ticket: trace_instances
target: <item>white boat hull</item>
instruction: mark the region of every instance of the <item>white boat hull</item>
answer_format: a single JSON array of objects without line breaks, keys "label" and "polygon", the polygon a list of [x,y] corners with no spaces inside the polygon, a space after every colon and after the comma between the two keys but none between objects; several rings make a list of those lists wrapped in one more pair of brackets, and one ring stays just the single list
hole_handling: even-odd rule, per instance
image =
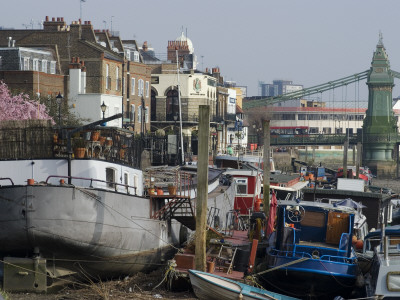
[{"label": "white boat hull", "polygon": [[29,185],[0,187],[0,252],[2,256],[33,253],[34,249],[49,261],[56,260],[58,265],[70,265],[70,261],[79,262],[90,269],[96,269],[108,276],[115,272],[122,273],[131,273],[156,267],[165,257],[170,249],[178,243],[179,230],[181,225],[174,221],[170,222],[150,219],[150,199],[98,189],[82,188],[71,186]]}]

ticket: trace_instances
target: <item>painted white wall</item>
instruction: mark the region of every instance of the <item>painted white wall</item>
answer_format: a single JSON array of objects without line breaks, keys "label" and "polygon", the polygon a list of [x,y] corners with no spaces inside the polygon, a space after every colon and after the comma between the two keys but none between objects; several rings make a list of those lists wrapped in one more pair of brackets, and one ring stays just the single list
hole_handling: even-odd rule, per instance
[{"label": "painted white wall", "polygon": [[[207,97],[207,91],[211,95],[216,95],[216,86],[208,86],[208,79],[215,80],[215,78],[207,75],[194,73],[196,74],[179,74],[179,79],[181,95],[182,98],[192,98],[194,99],[199,98],[203,98]],[[168,89],[172,86],[177,86],[178,82],[177,73],[176,72],[169,74],[155,74],[153,75],[159,77],[159,84],[152,84],[152,86],[157,92],[158,96],[165,96]],[[201,84],[201,89],[197,91],[194,87],[194,82],[197,78]]]},{"label": "painted white wall", "polygon": [[[45,182],[48,176],[53,175],[68,176],[68,165],[66,159],[50,159],[48,160],[29,160],[3,161],[0,170],[0,177],[4,177],[11,178],[14,184],[26,184],[28,178],[32,178],[37,182]],[[113,168],[115,172],[116,183],[120,183],[120,177],[124,178],[123,174],[128,172],[128,179],[129,185],[137,187],[137,195],[143,195],[143,175],[141,170],[131,168],[117,164],[104,161],[92,160],[73,160],[71,166],[72,176],[77,177],[90,178],[102,180],[106,181],[106,168]],[[73,180],[72,183],[77,186],[81,186],[86,187],[90,186],[90,180]],[[93,187],[109,189],[104,183],[94,181],[92,184]],[[51,178],[48,183],[58,185],[60,178]],[[122,192],[127,192],[124,187],[118,185],[118,190]],[[8,180],[3,180],[0,184],[9,184]],[[134,195],[133,187],[129,192]]]},{"label": "painted white wall", "polygon": [[[87,119],[89,120],[83,124],[87,124],[102,119],[103,115],[100,106],[104,103],[107,107],[104,117],[106,118],[122,112],[122,96],[111,95],[95,93],[86,94],[86,72],[82,72],[81,69],[70,69],[69,72],[70,76],[68,86],[69,84],[69,93],[68,98],[71,112],[80,118]],[[107,123],[107,126],[112,127],[122,127],[122,119],[116,119]]]},{"label": "painted white wall", "polygon": [[[79,117],[91,119],[87,123],[93,122],[102,119],[103,115],[100,106],[104,103],[107,107],[105,114],[105,118],[109,117],[118,113],[122,113],[122,96],[111,95],[101,94],[80,94],[72,99],[70,97],[70,104],[75,104],[75,108],[71,108],[72,112]],[[122,119],[116,119],[107,123],[107,126],[112,127],[121,127]]]},{"label": "painted white wall", "polygon": [[237,98],[236,90],[232,89],[228,89],[227,106],[227,113],[230,114],[236,114],[236,96]]}]

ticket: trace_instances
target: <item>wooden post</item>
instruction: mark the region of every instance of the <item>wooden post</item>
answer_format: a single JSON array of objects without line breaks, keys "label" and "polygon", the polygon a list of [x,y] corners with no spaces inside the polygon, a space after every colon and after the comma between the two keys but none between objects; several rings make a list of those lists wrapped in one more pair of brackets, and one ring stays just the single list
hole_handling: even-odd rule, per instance
[{"label": "wooden post", "polygon": [[263,161],[264,159],[263,176],[263,204],[264,212],[267,218],[269,216],[270,198],[270,192],[269,194],[270,188],[270,120],[265,120],[263,125],[264,135],[264,144]]},{"label": "wooden post", "polygon": [[348,143],[347,139],[344,143],[343,156],[343,178],[347,178],[347,163],[348,147]]},{"label": "wooden post", "polygon": [[356,166],[356,178],[359,178],[359,173],[361,161],[361,150],[362,144],[359,142],[358,142],[356,147],[357,149]]},{"label": "wooden post", "polygon": [[206,271],[206,226],[207,208],[208,186],[208,168],[209,138],[210,130],[209,126],[210,122],[210,109],[208,105],[201,105],[199,108],[199,120],[198,143],[198,160],[197,167],[198,181],[197,188],[196,217],[195,247],[195,269],[202,271]]}]

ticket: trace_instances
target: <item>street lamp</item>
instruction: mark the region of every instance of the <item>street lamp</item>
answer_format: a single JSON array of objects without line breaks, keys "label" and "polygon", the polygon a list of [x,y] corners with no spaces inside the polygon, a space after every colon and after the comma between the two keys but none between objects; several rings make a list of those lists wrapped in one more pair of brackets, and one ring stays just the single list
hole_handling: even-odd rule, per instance
[{"label": "street lamp", "polygon": [[101,109],[103,116],[103,121],[105,118],[105,112],[107,108],[107,107],[104,102],[103,100],[103,102],[100,107],[101,107]]},{"label": "street lamp", "polygon": [[63,97],[59,91],[59,93],[56,97],[56,99],[58,106],[58,121],[59,121],[58,123],[61,128],[61,105],[63,98]]},{"label": "street lamp", "polygon": [[178,155],[180,154],[179,147],[179,142],[177,128],[176,123],[178,119],[178,115],[176,112],[173,116],[174,122],[174,131],[176,135],[176,145],[177,149],[175,158],[175,162],[177,165],[179,161],[178,160]]}]

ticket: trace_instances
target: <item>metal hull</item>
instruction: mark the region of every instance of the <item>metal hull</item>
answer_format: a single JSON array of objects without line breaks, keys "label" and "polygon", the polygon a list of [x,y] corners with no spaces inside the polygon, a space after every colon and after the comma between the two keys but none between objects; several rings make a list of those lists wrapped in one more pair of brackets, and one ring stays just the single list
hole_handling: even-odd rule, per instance
[{"label": "metal hull", "polygon": [[74,271],[83,271],[102,276],[110,277],[116,275],[127,274],[156,268],[165,259],[169,257],[170,251],[178,242],[179,230],[181,225],[176,222],[162,221],[150,218],[150,206],[149,199],[100,189],[80,188],[72,186],[36,185],[12,186],[0,187],[0,256],[30,255],[37,251],[43,257],[47,259],[48,265],[65,267]]}]

